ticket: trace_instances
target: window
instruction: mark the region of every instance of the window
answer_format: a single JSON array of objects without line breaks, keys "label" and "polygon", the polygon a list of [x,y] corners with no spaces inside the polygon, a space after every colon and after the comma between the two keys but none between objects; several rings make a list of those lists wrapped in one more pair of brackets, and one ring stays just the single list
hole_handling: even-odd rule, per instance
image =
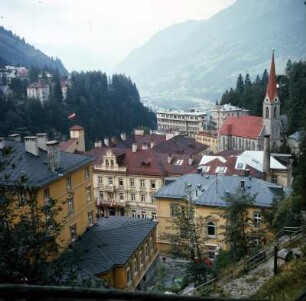
[{"label": "window", "polygon": [[156,220],[156,212],[154,211],[150,214],[152,215],[152,219],[155,220]]},{"label": "window", "polygon": [[146,202],[146,196],[145,195],[141,195],[141,200],[142,202]]},{"label": "window", "polygon": [[101,184],[103,183],[103,178],[104,177],[100,176],[98,178],[98,183]]},{"label": "window", "polygon": [[151,189],[156,189],[156,181],[155,180],[151,180],[150,182],[151,186]]},{"label": "window", "polygon": [[91,186],[87,186],[89,187],[86,187],[86,194],[87,202],[91,202],[92,198],[91,197]]},{"label": "window", "polygon": [[111,166],[112,167],[114,167],[114,160],[110,160]]},{"label": "window", "polygon": [[133,210],[132,211],[132,217],[136,218],[137,217],[137,213],[135,209]]},{"label": "window", "polygon": [[225,173],[226,171],[226,167],[222,166],[218,166],[215,171],[217,173]]},{"label": "window", "polygon": [[99,191],[99,197],[102,201],[103,199],[103,191]]},{"label": "window", "polygon": [[94,217],[93,210],[92,210],[88,212],[88,225],[91,226],[94,224]]},{"label": "window", "polygon": [[275,118],[277,115],[277,107],[274,107],[274,112],[273,117]]},{"label": "window", "polygon": [[119,199],[122,200],[124,200],[124,194],[122,193],[119,194]]},{"label": "window", "polygon": [[149,255],[148,245],[146,243],[145,245],[145,257],[148,257]]},{"label": "window", "polygon": [[89,179],[90,177],[90,172],[89,167],[86,167],[85,170],[85,179]]},{"label": "window", "polygon": [[140,216],[144,219],[148,217],[147,216],[146,211],[142,211],[142,215]]},{"label": "window", "polygon": [[145,180],[144,179],[140,179],[140,187],[143,188],[145,187]]},{"label": "window", "polygon": [[145,262],[144,254],[142,250],[140,250],[139,255],[140,261],[140,263],[142,266]]},{"label": "window", "polygon": [[254,213],[253,217],[254,219],[254,223],[255,227],[260,227],[261,223],[261,214],[259,213]]},{"label": "window", "polygon": [[152,195],[151,197],[151,202],[154,203],[155,201],[155,199]]},{"label": "window", "polygon": [[77,231],[77,226],[76,224],[72,224],[74,225],[70,226],[70,230],[71,240],[72,242],[76,240],[78,236]]},{"label": "window", "polygon": [[210,170],[210,166],[202,166],[202,172],[208,172]]},{"label": "window", "polygon": [[182,165],[183,164],[183,160],[179,160],[179,158],[175,163],[174,165]]},{"label": "window", "polygon": [[265,117],[268,118],[269,118],[269,109],[267,106],[265,112]]},{"label": "window", "polygon": [[50,199],[50,192],[49,188],[45,188],[47,189],[44,189],[44,195],[45,203],[47,203]]},{"label": "window", "polygon": [[112,177],[108,177],[108,183],[109,185],[113,185],[113,178]]},{"label": "window", "polygon": [[136,200],[136,196],[133,192],[131,195],[131,201],[135,201]]},{"label": "window", "polygon": [[215,236],[216,234],[216,227],[214,223],[212,222],[208,222],[207,227],[207,235],[210,236]]},{"label": "window", "polygon": [[278,180],[278,176],[276,175],[272,175],[272,180],[271,178],[272,182],[273,183],[277,184]]},{"label": "window", "polygon": [[119,178],[118,183],[119,181],[119,186],[123,186],[123,179],[121,178]]},{"label": "window", "polygon": [[139,262],[136,257],[133,261],[133,266],[134,274],[138,273],[139,269]]},{"label": "window", "polygon": [[133,178],[130,178],[130,187],[135,187],[135,182]]},{"label": "window", "polygon": [[132,275],[130,266],[128,267],[127,268],[126,273],[127,283],[129,284],[132,280]]},{"label": "window", "polygon": [[66,179],[66,186],[67,190],[70,190],[72,188],[71,177],[72,176],[67,176]]},{"label": "window", "polygon": [[178,217],[180,212],[180,210],[179,205],[171,205],[170,208],[170,216],[173,217]]},{"label": "window", "polygon": [[74,211],[74,206],[73,197],[71,197],[67,199],[68,210],[68,214],[72,214]]}]

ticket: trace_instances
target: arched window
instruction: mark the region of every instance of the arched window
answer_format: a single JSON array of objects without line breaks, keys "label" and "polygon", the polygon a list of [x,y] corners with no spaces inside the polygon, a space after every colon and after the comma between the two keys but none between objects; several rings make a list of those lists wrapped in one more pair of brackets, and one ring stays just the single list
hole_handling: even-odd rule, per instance
[{"label": "arched window", "polygon": [[277,107],[274,107],[274,115],[273,113],[274,119],[276,117],[277,113]]},{"label": "arched window", "polygon": [[114,160],[109,161],[111,162],[111,165],[113,168],[114,164]]},{"label": "arched window", "polygon": [[106,166],[109,166],[109,161],[110,160],[106,159]]},{"label": "arched window", "polygon": [[266,118],[269,118],[269,109],[270,108],[266,107],[266,113],[265,111]]},{"label": "arched window", "polygon": [[208,236],[215,236],[216,234],[216,227],[214,223],[212,222],[208,222],[207,225],[207,232]]}]

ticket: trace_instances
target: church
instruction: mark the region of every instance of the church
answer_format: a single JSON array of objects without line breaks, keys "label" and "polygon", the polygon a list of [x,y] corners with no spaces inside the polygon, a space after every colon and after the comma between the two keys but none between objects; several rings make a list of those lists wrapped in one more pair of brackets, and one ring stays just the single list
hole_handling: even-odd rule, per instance
[{"label": "church", "polygon": [[252,116],[228,117],[219,130],[218,137],[218,151],[231,150],[263,150],[264,135],[270,135],[270,148],[273,152],[282,145],[282,133],[284,132],[280,113],[280,101],[278,96],[275,69],[274,52],[273,50],[269,78],[267,86],[266,95],[263,102],[263,110],[262,117]]}]

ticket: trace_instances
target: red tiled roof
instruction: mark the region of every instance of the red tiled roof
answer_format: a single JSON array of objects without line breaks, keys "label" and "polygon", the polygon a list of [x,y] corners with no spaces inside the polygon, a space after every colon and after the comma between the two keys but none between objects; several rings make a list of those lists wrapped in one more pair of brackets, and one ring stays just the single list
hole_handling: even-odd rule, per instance
[{"label": "red tiled roof", "polygon": [[78,125],[75,125],[71,127],[70,126],[69,130],[84,130],[84,128],[83,127]]},{"label": "red tiled roof", "polygon": [[262,118],[263,117],[249,116],[241,116],[239,117],[228,117],[225,121],[221,127],[219,131],[220,135],[229,136],[233,136],[253,139],[257,139],[261,132],[263,127]]},{"label": "red tiled roof", "polygon": [[274,50],[272,53],[272,58],[269,77],[266,93],[266,96],[269,98],[270,102],[274,101],[274,100],[277,96],[277,91],[276,80],[275,69],[274,54]]}]

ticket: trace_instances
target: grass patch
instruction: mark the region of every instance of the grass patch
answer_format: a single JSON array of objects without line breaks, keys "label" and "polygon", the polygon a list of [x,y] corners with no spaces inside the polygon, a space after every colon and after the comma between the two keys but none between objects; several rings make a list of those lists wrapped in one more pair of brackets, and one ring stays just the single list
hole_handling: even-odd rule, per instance
[{"label": "grass patch", "polygon": [[294,260],[288,263],[281,268],[279,274],[275,276],[265,283],[251,298],[258,299],[291,301],[294,300],[306,291],[306,257]]}]

